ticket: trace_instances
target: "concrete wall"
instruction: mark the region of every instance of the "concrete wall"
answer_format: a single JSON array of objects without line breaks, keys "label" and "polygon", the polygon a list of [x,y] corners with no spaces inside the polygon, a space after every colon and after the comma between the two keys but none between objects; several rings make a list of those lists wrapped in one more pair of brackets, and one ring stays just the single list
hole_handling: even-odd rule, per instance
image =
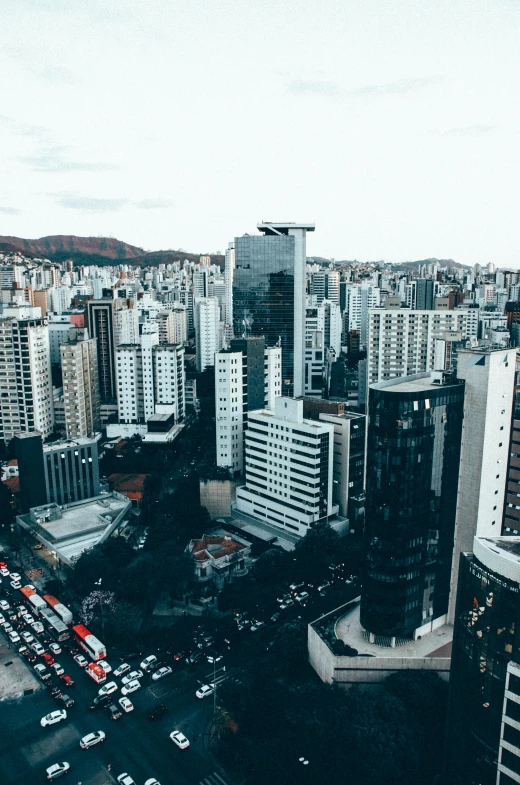
[{"label": "concrete wall", "polygon": [[199,481],[200,497],[200,504],[207,508],[210,516],[213,520],[219,517],[230,517],[231,513],[232,505],[235,501],[237,483],[230,480],[201,480]]}]

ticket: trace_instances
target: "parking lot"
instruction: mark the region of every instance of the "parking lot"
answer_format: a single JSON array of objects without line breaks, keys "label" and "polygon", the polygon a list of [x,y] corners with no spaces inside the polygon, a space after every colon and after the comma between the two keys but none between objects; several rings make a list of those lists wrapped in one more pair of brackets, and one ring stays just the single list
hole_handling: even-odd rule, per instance
[{"label": "parking lot", "polygon": [[18,698],[23,696],[41,690],[43,686],[40,681],[36,679],[31,670],[18,655],[16,647],[8,643],[4,636],[0,634],[0,701]]}]

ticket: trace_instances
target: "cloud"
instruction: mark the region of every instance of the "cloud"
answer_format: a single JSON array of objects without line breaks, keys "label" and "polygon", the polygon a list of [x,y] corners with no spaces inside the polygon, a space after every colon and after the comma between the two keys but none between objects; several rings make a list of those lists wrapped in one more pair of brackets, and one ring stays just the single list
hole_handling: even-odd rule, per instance
[{"label": "cloud", "polygon": [[51,66],[49,67],[39,68],[35,73],[45,81],[51,84],[61,86],[71,86],[76,84],[77,80],[76,76],[70,69],[63,66]]},{"label": "cloud", "polygon": [[122,198],[107,198],[85,197],[72,193],[52,194],[58,206],[89,212],[112,212],[117,211],[131,204],[129,200]]},{"label": "cloud", "polygon": [[0,206],[0,213],[10,215],[16,215],[22,213],[19,209],[7,206],[3,207],[4,206]]},{"label": "cloud", "polygon": [[152,198],[139,201],[134,203],[134,206],[140,209],[165,209],[173,206],[174,202],[171,200],[157,198],[155,199]]},{"label": "cloud", "polygon": [[19,157],[18,161],[30,167],[36,171],[43,172],[59,172],[57,173],[84,171],[96,172],[115,171],[119,169],[117,165],[99,162],[83,162],[67,159],[66,154],[69,148],[65,146],[53,146],[42,148],[31,155]]},{"label": "cloud", "polygon": [[57,194],[48,194],[60,206],[69,209],[73,209],[88,212],[113,212],[118,211],[124,208],[143,209],[164,209],[173,205],[173,201],[157,198],[152,198],[139,201],[135,201],[125,198],[108,198],[88,197],[72,192],[62,192]]},{"label": "cloud", "polygon": [[46,128],[22,122],[8,116],[0,114],[0,125],[16,135],[21,136],[25,136],[43,138],[47,136],[49,132]]},{"label": "cloud", "polygon": [[489,125],[474,125],[470,126],[458,127],[449,129],[443,132],[443,135],[450,136],[458,136],[462,135],[475,136],[487,133],[495,129],[495,126]]},{"label": "cloud", "polygon": [[289,83],[287,90],[294,95],[307,96],[316,95],[337,98],[376,97],[381,97],[395,95],[403,95],[439,82],[441,78],[440,76],[402,79],[396,81],[372,85],[367,85],[349,90],[341,87],[336,82],[329,80],[294,80]]}]

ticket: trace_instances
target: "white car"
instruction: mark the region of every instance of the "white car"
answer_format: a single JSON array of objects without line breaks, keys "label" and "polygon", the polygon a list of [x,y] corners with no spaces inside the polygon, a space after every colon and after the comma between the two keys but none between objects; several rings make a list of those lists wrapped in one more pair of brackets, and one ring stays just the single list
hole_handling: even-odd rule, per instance
[{"label": "white car", "polygon": [[88,664],[88,662],[84,656],[80,654],[74,656],[74,660],[81,668],[85,668]]},{"label": "white car", "polygon": [[126,773],[121,773],[117,778],[117,782],[121,785],[136,785],[134,780],[133,779],[130,775]]},{"label": "white car", "polygon": [[5,622],[5,617],[0,612],[0,624],[6,623]]},{"label": "white car", "polygon": [[123,663],[114,671],[113,672],[113,676],[116,677],[122,676],[130,670],[131,666],[127,663]]},{"label": "white car", "polygon": [[146,781],[145,781],[144,785],[160,785],[159,781],[158,780],[154,778],[151,778]]},{"label": "white car", "polygon": [[21,579],[21,577],[19,573],[15,572],[11,572],[10,578],[15,581],[20,581]]},{"label": "white car", "polygon": [[215,688],[214,684],[208,684],[200,687],[196,692],[196,697],[201,698],[201,699],[214,693]]},{"label": "white car", "polygon": [[171,739],[179,748],[184,749],[190,746],[190,742],[180,731],[176,730],[171,733],[170,736]]},{"label": "white car", "polygon": [[112,672],[112,668],[107,661],[103,659],[96,662],[96,664],[104,670],[107,675],[111,672]]},{"label": "white car", "polygon": [[123,710],[127,713],[133,711],[134,707],[131,701],[126,697],[121,697],[119,700],[119,704]]},{"label": "white car", "polygon": [[29,644],[35,641],[35,639],[33,635],[27,631],[23,632],[22,632],[21,636],[24,640],[25,642]]},{"label": "white car", "polygon": [[31,628],[38,634],[40,634],[44,632],[44,628],[42,623],[40,622],[34,622],[32,623],[31,624]]},{"label": "white car", "polygon": [[101,698],[106,695],[109,695],[115,692],[119,689],[117,683],[112,681],[104,685],[99,689],[98,694]]},{"label": "white car", "polygon": [[158,661],[156,656],[155,655],[151,655],[147,657],[140,663],[140,668],[141,668],[145,671],[149,671],[157,662]]},{"label": "white car", "polygon": [[64,669],[59,663],[55,662],[51,666],[57,676],[61,676],[65,672]]},{"label": "white car", "polygon": [[10,575],[10,571],[6,568],[2,568],[1,570],[0,568],[0,575],[3,577],[7,577]]},{"label": "white car", "polygon": [[45,651],[43,646],[38,642],[31,643],[31,647],[35,654],[39,656],[41,656]]},{"label": "white car", "polygon": [[5,611],[9,610],[10,606],[8,602],[4,600],[0,600],[0,610],[5,612]]},{"label": "white car", "polygon": [[56,643],[51,643],[49,646],[50,651],[54,654],[57,655],[61,653],[62,651],[61,647]]},{"label": "white car", "polygon": [[135,670],[128,674],[129,675],[123,677],[122,682],[123,685],[126,685],[132,681],[134,681],[143,677],[143,672],[140,670]]},{"label": "white car", "polygon": [[13,588],[11,589],[17,590],[21,588],[21,583],[18,581],[11,581],[10,586]]},{"label": "white car", "polygon": [[5,633],[7,634],[13,631],[13,629],[12,625],[8,622],[5,622],[1,625]]},{"label": "white car", "polygon": [[31,624],[35,623],[35,619],[34,618],[31,614],[26,611],[22,616],[22,620],[27,624]]},{"label": "white car", "polygon": [[9,634],[10,641],[15,644],[21,641],[19,634],[16,631],[12,630]]},{"label": "white car", "polygon": [[125,696],[134,692],[141,688],[141,683],[137,680],[133,680],[135,681],[131,681],[121,688],[121,693]]},{"label": "white car", "polygon": [[57,763],[52,765],[46,769],[47,780],[53,780],[58,778],[67,773],[70,769],[70,764],[67,762],[63,762],[61,763]]},{"label": "white car", "polygon": [[162,679],[172,674],[172,668],[168,666],[165,666],[158,669],[151,677],[153,681],[157,681]]},{"label": "white car", "polygon": [[82,749],[86,749],[92,746],[105,740],[105,733],[102,731],[96,731],[85,736],[81,738],[79,744]]},{"label": "white car", "polygon": [[42,727],[53,725],[67,718],[67,713],[65,709],[54,711],[48,714],[41,719],[40,723]]}]

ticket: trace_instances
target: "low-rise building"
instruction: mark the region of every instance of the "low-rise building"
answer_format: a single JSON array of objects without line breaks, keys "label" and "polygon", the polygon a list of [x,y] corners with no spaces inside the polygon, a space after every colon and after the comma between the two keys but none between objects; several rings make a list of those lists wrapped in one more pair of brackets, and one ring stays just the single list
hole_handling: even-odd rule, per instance
[{"label": "low-rise building", "polygon": [[225,582],[230,582],[234,578],[246,575],[252,563],[251,556],[251,544],[238,536],[225,532],[221,534],[205,534],[199,539],[190,540],[187,550],[194,560],[194,580],[201,595],[208,597],[213,595],[215,591],[220,591],[223,587]]}]

